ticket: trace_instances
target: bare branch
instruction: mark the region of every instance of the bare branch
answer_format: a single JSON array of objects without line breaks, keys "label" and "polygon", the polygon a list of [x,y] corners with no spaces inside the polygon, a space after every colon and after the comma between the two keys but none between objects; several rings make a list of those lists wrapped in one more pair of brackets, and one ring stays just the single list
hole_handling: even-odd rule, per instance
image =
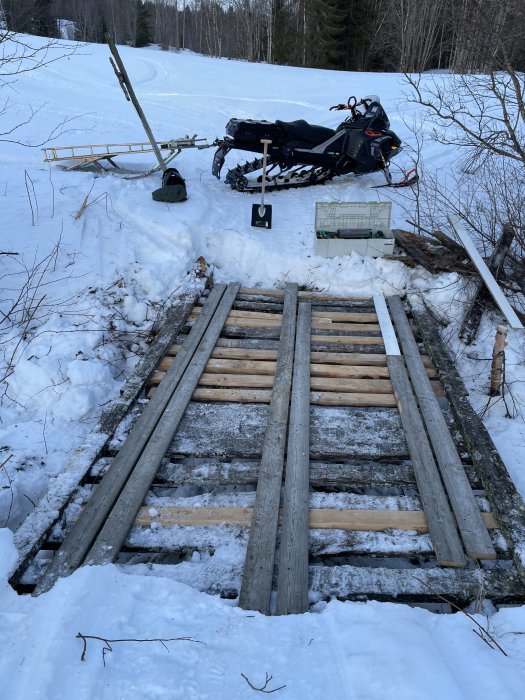
[{"label": "bare branch", "polygon": [[86,657],[88,640],[90,639],[99,641],[103,643],[101,652],[104,665],[105,667],[105,654],[113,651],[112,645],[119,643],[152,643],[156,642],[162,644],[169,653],[169,649],[166,645],[167,642],[180,641],[186,641],[199,644],[206,645],[206,643],[195,639],[191,637],[165,638],[125,639],[109,639],[94,635],[85,635],[79,632],[76,636],[76,638],[82,639],[83,646],[80,660],[84,661]]},{"label": "bare branch", "polygon": [[266,671],[265,677],[265,681],[262,687],[256,687],[249,679],[245,674],[241,673],[241,675],[253,690],[267,694],[273,693],[285,688],[286,684],[274,689],[267,689],[268,685],[274,677],[267,672]]}]

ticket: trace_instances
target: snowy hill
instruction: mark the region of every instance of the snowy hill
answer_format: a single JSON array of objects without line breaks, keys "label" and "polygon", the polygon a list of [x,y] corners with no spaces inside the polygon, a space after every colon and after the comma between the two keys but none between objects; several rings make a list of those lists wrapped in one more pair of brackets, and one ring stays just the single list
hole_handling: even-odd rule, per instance
[{"label": "snowy hill", "polygon": [[[316,257],[313,248],[314,204],[319,201],[393,201],[394,224],[404,227],[410,204],[403,193],[371,189],[382,182],[381,174],[340,178],[325,186],[270,194],[266,200],[273,205],[273,228],[267,231],[250,227],[252,197],[233,191],[210,174],[213,149],[186,150],[173,162],[187,180],[188,201],[170,205],[153,202],[151,195],[161,176],[129,180],[110,174],[67,172],[44,163],[40,148],[27,148],[19,142],[40,145],[54,132],[53,146],[145,141],[139,120],[118,86],[103,45],[87,45],[39,70],[19,75],[9,92],[13,106],[1,117],[0,133],[35,116],[0,143],[0,251],[0,295],[4,320],[0,342],[0,369],[4,387],[0,409],[0,523],[15,529],[40,498],[117,393],[141,351],[152,323],[175,298],[197,284],[192,269],[201,255],[213,269],[215,281],[241,280],[246,286],[281,286],[286,280],[349,297],[409,290],[425,296],[450,318],[467,291],[455,274],[436,277],[398,262],[352,256],[330,259]],[[509,658],[483,644],[465,616],[435,616],[426,611],[385,604],[318,604],[317,614],[285,619],[255,616],[162,577],[127,576],[113,566],[83,569],[38,599],[20,598],[4,583],[14,562],[10,530],[0,529],[1,595],[0,629],[6,642],[0,665],[3,696],[10,699],[37,698],[250,698],[255,694],[241,674],[262,687],[266,670],[275,677],[269,688],[285,685],[275,698],[382,698],[395,693],[401,698],[519,698],[525,681],[525,636],[525,609],[507,609],[480,621],[494,629]],[[408,146],[417,146],[408,126],[420,115],[403,99],[403,77],[391,74],[354,74],[273,66],[207,58],[187,52],[170,53],[121,47],[121,55],[152,128],[159,140],[197,134],[211,142],[222,135],[229,118],[296,120],[335,128],[342,118],[327,108],[354,95],[380,94],[394,130]],[[506,421],[504,407],[497,405],[487,416],[488,426],[521,492],[525,494],[525,478],[522,472],[523,420]],[[99,641],[91,640],[84,664],[80,662],[81,641],[74,638],[78,631],[111,639],[192,637],[207,646],[184,640],[161,643],[117,644],[102,666]],[[477,409],[486,403],[483,384],[489,369],[464,357],[460,363]],[[423,149],[427,166],[454,169],[456,153],[428,140]],[[519,339],[510,337],[506,377],[518,387],[525,377]],[[470,359],[489,358],[493,324],[486,324]],[[155,163],[152,155],[120,161],[128,168],[143,171]],[[399,165],[411,167],[408,147]],[[241,155],[230,153],[227,167]]]}]

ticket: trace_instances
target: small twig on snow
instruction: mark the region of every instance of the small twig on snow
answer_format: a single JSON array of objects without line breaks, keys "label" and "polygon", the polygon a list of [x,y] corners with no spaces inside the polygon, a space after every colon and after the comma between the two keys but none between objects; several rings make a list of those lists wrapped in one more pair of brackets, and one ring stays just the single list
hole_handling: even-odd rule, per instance
[{"label": "small twig on snow", "polygon": [[206,643],[195,639],[191,637],[165,638],[127,639],[108,639],[94,635],[85,635],[79,632],[75,637],[82,639],[83,647],[80,659],[81,661],[85,660],[87,652],[87,639],[94,639],[103,642],[102,654],[103,663],[105,667],[105,654],[113,651],[112,645],[118,643],[124,643],[133,642],[137,643],[152,642],[159,642],[169,652],[166,642],[179,641],[186,641],[206,645]]},{"label": "small twig on snow", "polygon": [[273,693],[285,688],[286,684],[274,689],[267,689],[268,685],[273,678],[274,677],[267,672],[265,674],[265,682],[263,686],[259,687],[254,686],[253,684],[245,674],[241,673],[241,675],[252,689],[256,691],[264,693],[269,694]]}]

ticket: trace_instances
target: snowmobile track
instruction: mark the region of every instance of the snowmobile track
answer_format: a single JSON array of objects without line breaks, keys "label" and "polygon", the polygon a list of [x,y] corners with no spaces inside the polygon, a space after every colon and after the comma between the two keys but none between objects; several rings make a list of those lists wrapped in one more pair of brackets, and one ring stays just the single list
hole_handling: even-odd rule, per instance
[{"label": "snowmobile track", "polygon": [[312,601],[331,598],[467,604],[482,595],[498,603],[525,601],[525,506],[479,418],[470,407],[464,387],[431,321],[423,314],[407,313],[399,298],[352,299],[299,290],[294,283],[282,290],[245,289],[232,285],[215,285],[206,297],[188,299],[175,308],[115,406],[73,458],[70,470],[56,479],[48,493],[15,535],[21,561],[10,582],[21,592],[41,593],[83,564],[116,562],[129,571],[148,571],[142,565],[207,592],[234,598],[246,609],[278,614],[303,613]]}]

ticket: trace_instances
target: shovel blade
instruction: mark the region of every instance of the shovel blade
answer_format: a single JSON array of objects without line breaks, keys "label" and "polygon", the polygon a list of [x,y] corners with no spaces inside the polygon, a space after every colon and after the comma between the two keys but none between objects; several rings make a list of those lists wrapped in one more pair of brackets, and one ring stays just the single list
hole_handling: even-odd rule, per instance
[{"label": "shovel blade", "polygon": [[270,229],[272,222],[272,205],[265,205],[262,207],[258,204],[253,204],[252,209],[251,226],[256,227]]}]

